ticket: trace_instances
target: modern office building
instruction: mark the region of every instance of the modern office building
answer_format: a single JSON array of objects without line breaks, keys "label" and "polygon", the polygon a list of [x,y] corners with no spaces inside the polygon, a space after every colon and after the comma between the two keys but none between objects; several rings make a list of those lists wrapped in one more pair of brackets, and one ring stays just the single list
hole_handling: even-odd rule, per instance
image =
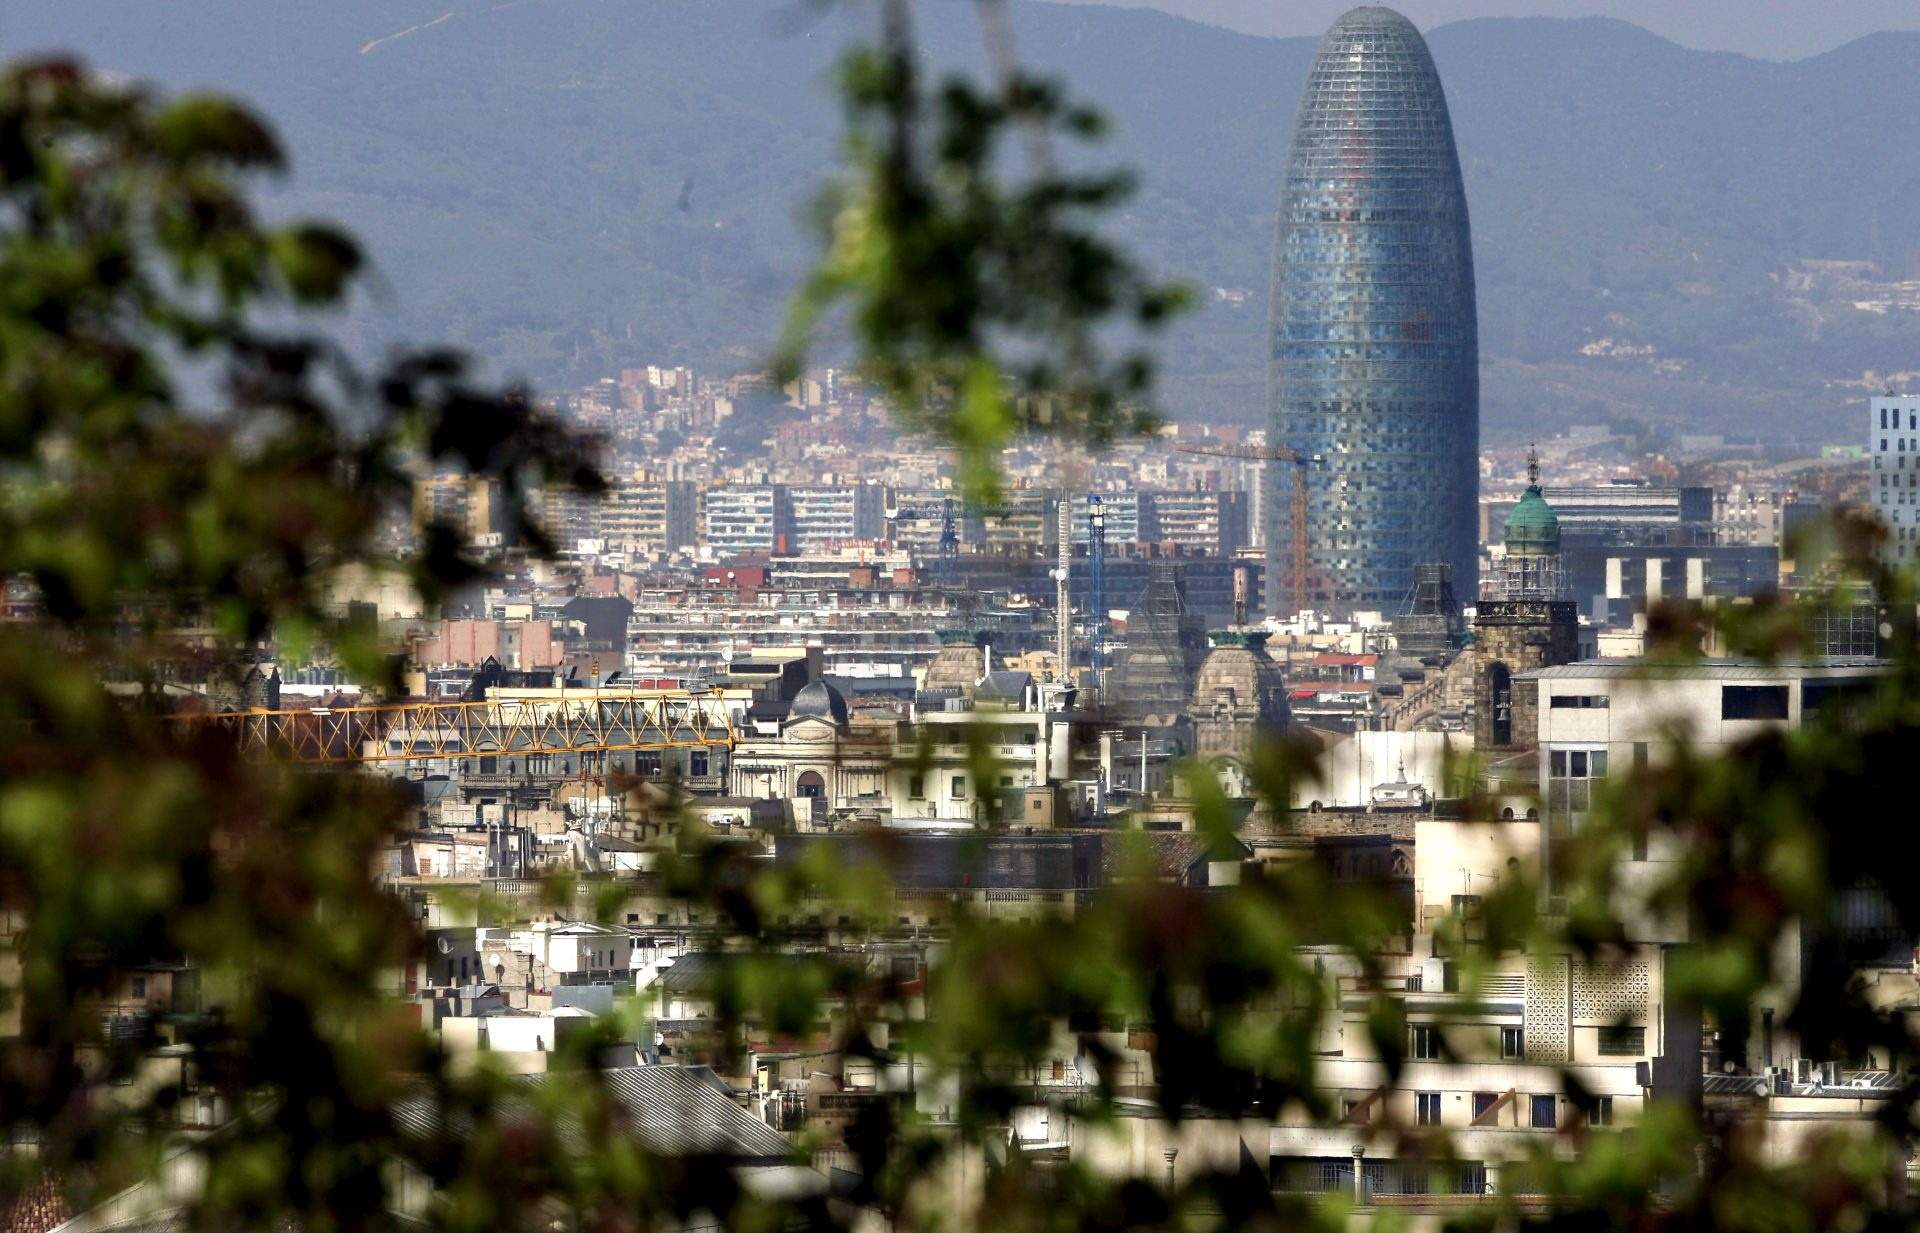
[{"label": "modern office building", "polygon": [[1871,456],[1870,500],[1875,515],[1889,530],[1884,552],[1888,564],[1910,567],[1920,561],[1920,395],[1874,397],[1870,401],[1868,446]]},{"label": "modern office building", "polygon": [[[1389,608],[1405,603],[1420,564],[1445,563],[1459,579],[1475,577],[1478,426],[1478,339],[1469,219],[1446,100],[1427,47],[1413,24],[1389,9],[1369,5],[1347,12],[1323,39],[1300,106],[1280,207],[1271,299],[1270,393],[1274,443],[1316,459],[1310,467],[1270,467],[1267,515],[1268,578],[1288,580],[1294,551],[1307,552],[1305,599],[1270,586],[1267,610]],[[1287,524],[1289,484],[1307,484],[1306,544],[1293,545]]]},{"label": "modern office building", "polygon": [[[1712,542],[1716,495],[1711,487],[1657,485],[1645,479],[1622,479],[1600,484],[1544,486],[1542,494],[1558,515],[1563,538],[1623,544],[1688,544]],[[1490,498],[1481,503],[1480,537],[1485,544],[1499,543],[1504,534],[1504,521],[1517,502],[1515,498]]]}]

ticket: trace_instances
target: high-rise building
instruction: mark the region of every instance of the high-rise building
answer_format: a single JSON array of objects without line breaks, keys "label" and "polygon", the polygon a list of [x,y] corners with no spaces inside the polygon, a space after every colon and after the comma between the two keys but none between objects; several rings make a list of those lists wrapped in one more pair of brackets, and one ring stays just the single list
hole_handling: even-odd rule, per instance
[{"label": "high-rise building", "polygon": [[704,495],[705,542],[717,560],[726,560],[752,553],[768,553],[784,550],[786,546],[780,542],[782,529],[790,524],[788,494],[784,485],[717,485],[707,489]]},{"label": "high-rise building", "polygon": [[601,509],[600,534],[608,551],[647,556],[692,550],[700,541],[699,496],[697,486],[689,481],[626,480],[613,484]]},{"label": "high-rise building", "polygon": [[1168,545],[1181,550],[1229,557],[1248,543],[1248,493],[1236,491],[1156,491],[1148,494],[1148,513],[1142,520],[1141,539],[1150,543]]},{"label": "high-rise building", "polygon": [[1887,396],[1870,399],[1868,448],[1872,456],[1870,494],[1872,512],[1887,528],[1887,539],[1883,552],[1889,565],[1911,567],[1920,561],[1920,395]]},{"label": "high-rise building", "polygon": [[[1143,539],[1142,525],[1144,520],[1141,494],[1137,491],[1102,494],[1099,507],[1102,516],[1103,542],[1113,548],[1137,543]],[[1071,544],[1084,547],[1089,541],[1092,505],[1089,501],[1069,499]]]},{"label": "high-rise building", "polygon": [[787,551],[796,552],[880,540],[885,534],[885,488],[876,484],[791,486],[787,490],[787,525],[781,528],[787,535]]},{"label": "high-rise building", "polygon": [[1265,503],[1269,580],[1289,579],[1293,552],[1307,552],[1305,598],[1270,585],[1268,609],[1396,607],[1408,598],[1418,564],[1448,563],[1456,580],[1475,577],[1478,426],[1478,340],[1469,218],[1446,101],[1426,44],[1412,23],[1389,9],[1370,5],[1345,13],[1322,40],[1299,111],[1279,214],[1271,302],[1272,443],[1310,457],[1310,467],[1270,466],[1269,485],[1307,484],[1306,544],[1294,544],[1286,524],[1287,498],[1271,494]]}]

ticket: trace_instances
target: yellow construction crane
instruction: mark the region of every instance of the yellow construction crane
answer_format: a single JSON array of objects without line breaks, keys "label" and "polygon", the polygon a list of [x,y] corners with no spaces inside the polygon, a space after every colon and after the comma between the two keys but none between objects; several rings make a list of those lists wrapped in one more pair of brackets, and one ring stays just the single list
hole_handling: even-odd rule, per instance
[{"label": "yellow construction crane", "polygon": [[1308,600],[1307,543],[1307,488],[1305,471],[1326,465],[1323,455],[1304,453],[1284,447],[1235,445],[1219,443],[1175,442],[1173,449],[1184,454],[1241,459],[1246,461],[1283,462],[1294,464],[1289,497],[1290,565],[1287,602],[1277,610],[1289,614],[1300,610]]}]

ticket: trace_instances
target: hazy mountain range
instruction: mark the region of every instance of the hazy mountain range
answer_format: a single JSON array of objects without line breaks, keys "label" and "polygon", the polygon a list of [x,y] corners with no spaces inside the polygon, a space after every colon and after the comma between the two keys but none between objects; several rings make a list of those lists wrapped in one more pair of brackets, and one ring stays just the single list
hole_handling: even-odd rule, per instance
[{"label": "hazy mountain range", "polygon": [[[375,252],[387,288],[356,319],[362,338],[451,339],[545,385],[586,380],[633,361],[689,362],[710,371],[748,366],[762,357],[785,297],[813,252],[800,210],[831,167],[838,114],[823,79],[839,47],[873,18],[870,5],[786,0],[210,0],[9,0],[0,53],[72,48],[102,68],[239,93],[275,119],[297,160],[274,208],[331,215],[351,224]],[[1872,261],[1899,278],[1920,239],[1920,34],[1876,34],[1812,59],[1783,64],[1684,49],[1619,21],[1534,19],[1460,21],[1429,34],[1451,102],[1474,218],[1489,438],[1539,431],[1544,423],[1622,419],[1775,436],[1857,438],[1844,406],[1863,374],[1920,369],[1920,314],[1846,271],[1793,272],[1803,259]],[[1098,157],[1135,166],[1143,187],[1115,229],[1158,267],[1200,287],[1206,306],[1167,343],[1168,404],[1184,417],[1248,421],[1260,415],[1271,221],[1289,135],[1314,40],[1257,38],[1144,10],[1027,2],[1014,7],[1020,53],[1110,111],[1116,134]],[[968,3],[936,0],[918,5],[922,37],[939,60],[974,66],[981,40]]]},{"label": "hazy mountain range", "polygon": [[[1393,6],[1424,29],[1462,20],[1490,17],[1532,17],[1579,18],[1597,15],[1626,20],[1688,47],[1735,52],[1772,59],[1793,59],[1829,51],[1849,41],[1882,30],[1920,30],[1920,8],[1910,0],[1828,0],[1823,4],[1798,0],[1532,0],[1393,0]],[[1325,31],[1355,0],[1092,0],[1148,7],[1195,20],[1263,36],[1316,36]]]}]

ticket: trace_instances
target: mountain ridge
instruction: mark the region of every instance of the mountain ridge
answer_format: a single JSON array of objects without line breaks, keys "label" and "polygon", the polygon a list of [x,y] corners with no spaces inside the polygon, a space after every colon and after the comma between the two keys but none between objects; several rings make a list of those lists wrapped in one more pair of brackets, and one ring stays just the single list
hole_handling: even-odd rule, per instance
[{"label": "mountain ridge", "polygon": [[[253,99],[280,128],[295,158],[295,177],[273,193],[274,210],[335,214],[364,237],[393,293],[358,314],[353,331],[366,348],[397,338],[447,338],[545,386],[584,381],[633,362],[688,362],[715,371],[763,360],[784,299],[815,252],[799,214],[832,166],[838,119],[825,79],[838,47],[869,28],[839,8],[812,15],[787,0],[651,0],[642,8],[606,0],[487,5],[475,0],[338,0],[326,6],[260,6],[253,0],[205,0],[188,11],[124,0],[14,0],[6,49],[67,44],[96,64],[175,84],[214,85]],[[1873,67],[1900,62],[1920,35],[1893,31],[1789,63],[1690,49],[1618,18],[1477,18],[1438,26],[1428,36],[1449,96],[1475,228],[1489,440],[1554,421],[1624,420],[1786,436],[1863,391],[1834,383],[1920,367],[1920,314],[1858,312],[1846,292],[1787,292],[1789,267],[1802,258],[1868,258],[1901,273],[1920,239],[1920,85]],[[1026,0],[1012,9],[1021,56],[1110,112],[1114,138],[1087,158],[1135,166],[1142,187],[1112,226],[1155,270],[1191,278],[1205,304],[1166,345],[1168,407],[1185,418],[1258,422],[1264,405],[1266,292],[1276,206],[1289,136],[1316,39],[1245,35],[1152,10]],[[936,63],[980,69],[980,39],[966,5],[919,5],[919,31]],[[392,37],[450,10],[455,18]]]}]

